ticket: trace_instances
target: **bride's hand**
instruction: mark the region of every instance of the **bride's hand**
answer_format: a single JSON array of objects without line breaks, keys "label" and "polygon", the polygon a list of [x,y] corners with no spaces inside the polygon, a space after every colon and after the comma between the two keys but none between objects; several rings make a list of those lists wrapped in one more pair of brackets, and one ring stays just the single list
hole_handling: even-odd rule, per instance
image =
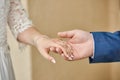
[{"label": "bride's hand", "polygon": [[62,56],[67,60],[72,60],[73,56],[74,58],[71,45],[67,42],[62,40],[63,39],[53,39],[51,40],[58,44],[64,48],[67,54],[67,57],[65,53],[64,55],[64,51],[63,53],[61,49],[57,47],[55,48],[56,47],[51,47],[50,50],[51,51],[58,53]]},{"label": "bride's hand", "polygon": [[[41,53],[42,56],[52,62],[51,62],[56,63],[55,59],[52,56],[49,55],[49,53],[50,51],[53,51],[58,53],[59,52],[59,53],[63,53],[67,58],[69,58],[69,55],[67,54],[67,51],[66,51],[65,47],[62,46],[61,44],[58,44],[59,43],[54,41],[53,39],[51,39],[48,37],[47,36],[43,36],[41,37],[41,36],[38,36],[34,38],[34,44],[38,50]],[[55,50],[51,50],[51,48],[54,48]],[[58,51],[58,50],[60,50]],[[61,52],[60,52],[61,51]]]}]

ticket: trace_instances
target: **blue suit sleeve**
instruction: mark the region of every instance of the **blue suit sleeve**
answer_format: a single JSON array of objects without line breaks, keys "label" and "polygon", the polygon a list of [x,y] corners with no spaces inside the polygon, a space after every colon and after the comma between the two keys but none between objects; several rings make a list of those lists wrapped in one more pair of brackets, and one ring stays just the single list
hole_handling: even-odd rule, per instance
[{"label": "blue suit sleeve", "polygon": [[104,62],[102,63],[109,62],[116,62],[120,61],[120,31],[118,31],[113,33],[107,32],[92,32],[94,40],[94,58],[89,58],[90,63],[99,63]]}]

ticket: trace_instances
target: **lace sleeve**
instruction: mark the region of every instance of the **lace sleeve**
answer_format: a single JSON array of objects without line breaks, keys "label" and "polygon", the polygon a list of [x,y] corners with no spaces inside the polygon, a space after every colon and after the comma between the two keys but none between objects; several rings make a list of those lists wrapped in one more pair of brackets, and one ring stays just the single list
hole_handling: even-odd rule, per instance
[{"label": "lace sleeve", "polygon": [[22,32],[28,28],[32,26],[32,22],[29,20],[27,15],[19,0],[10,0],[10,10],[8,16],[8,24],[14,36],[17,38],[18,34]]},{"label": "lace sleeve", "polygon": [[[30,27],[32,27],[32,23],[28,18],[28,16],[25,11],[21,4],[22,3],[18,0],[10,0],[10,8],[8,16],[8,24],[12,32],[16,39],[17,39],[19,33],[23,32],[24,31]],[[26,45],[22,43],[19,43],[19,48],[21,51],[24,50],[24,49]]]}]

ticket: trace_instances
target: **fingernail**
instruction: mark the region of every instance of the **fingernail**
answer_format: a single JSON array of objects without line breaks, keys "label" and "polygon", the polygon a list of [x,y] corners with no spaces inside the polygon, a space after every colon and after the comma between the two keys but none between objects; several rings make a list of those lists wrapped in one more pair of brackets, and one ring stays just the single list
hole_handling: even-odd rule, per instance
[{"label": "fingernail", "polygon": [[62,32],[58,32],[58,35],[62,34],[60,33]]},{"label": "fingernail", "polygon": [[62,54],[60,55],[64,57],[64,54]]},{"label": "fingernail", "polygon": [[53,51],[53,48],[50,48],[51,51]]},{"label": "fingernail", "polygon": [[56,62],[53,58],[51,61],[52,63],[56,63]]},{"label": "fingernail", "polygon": [[57,48],[56,51],[59,52],[59,48]]},{"label": "fingernail", "polygon": [[69,58],[69,56],[67,55],[65,56]]},{"label": "fingernail", "polygon": [[72,58],[75,56],[71,55]]},{"label": "fingernail", "polygon": [[69,59],[69,60],[73,60],[70,56]]}]

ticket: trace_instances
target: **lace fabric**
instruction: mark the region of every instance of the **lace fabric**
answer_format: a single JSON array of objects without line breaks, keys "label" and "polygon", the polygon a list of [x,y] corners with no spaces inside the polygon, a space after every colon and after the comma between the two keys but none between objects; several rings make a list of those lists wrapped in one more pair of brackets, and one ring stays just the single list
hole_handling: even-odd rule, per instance
[{"label": "lace fabric", "polygon": [[19,0],[0,0],[0,80],[15,80],[14,74],[12,66],[12,64],[9,52],[7,41],[7,29],[6,31],[7,27],[6,29],[7,24],[8,24],[12,32],[16,39],[18,38],[16,37],[20,34],[18,33],[21,33],[27,29],[32,26],[32,22],[29,19],[26,13]]},{"label": "lace fabric", "polygon": [[20,0],[11,0],[10,3],[11,4],[10,9],[8,16],[8,23],[10,27],[11,30],[15,36],[15,37],[19,36],[17,35],[22,32],[29,27],[31,27],[32,23],[28,18],[28,17],[24,9],[19,1]]}]

